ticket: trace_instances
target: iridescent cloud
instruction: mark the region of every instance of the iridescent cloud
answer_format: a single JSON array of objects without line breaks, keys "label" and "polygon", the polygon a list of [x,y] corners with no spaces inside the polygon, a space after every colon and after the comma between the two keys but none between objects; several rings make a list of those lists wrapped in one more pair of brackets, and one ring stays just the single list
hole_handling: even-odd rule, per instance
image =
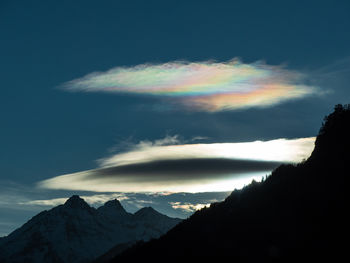
[{"label": "iridescent cloud", "polygon": [[161,64],[144,64],[131,67],[118,67],[105,72],[96,72],[71,81],[64,84],[64,88],[75,91],[121,93],[155,96],[164,99],[172,103],[183,105],[186,109],[211,112],[227,110],[235,110],[245,108],[271,106],[288,100],[301,98],[316,92],[316,88],[305,84],[306,76],[299,72],[287,69],[281,66],[273,66],[260,62],[245,64],[235,59],[228,62],[219,63],[210,61],[204,62],[184,62],[178,61]]}]

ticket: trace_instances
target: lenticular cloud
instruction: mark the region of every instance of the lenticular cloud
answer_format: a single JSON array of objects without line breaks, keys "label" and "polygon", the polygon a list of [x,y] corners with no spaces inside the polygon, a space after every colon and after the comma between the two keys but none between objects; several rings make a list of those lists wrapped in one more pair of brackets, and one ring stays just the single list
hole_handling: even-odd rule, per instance
[{"label": "lenticular cloud", "polygon": [[66,83],[65,88],[75,91],[121,93],[155,96],[182,106],[189,110],[216,112],[214,111],[235,110],[245,108],[271,106],[292,99],[300,98],[315,93],[316,89],[305,84],[305,75],[299,72],[293,71],[280,66],[271,66],[261,62],[245,64],[236,59],[225,63],[213,62],[198,62],[194,63],[177,61],[161,64],[144,64],[131,67],[118,67],[105,72],[96,72]]}]

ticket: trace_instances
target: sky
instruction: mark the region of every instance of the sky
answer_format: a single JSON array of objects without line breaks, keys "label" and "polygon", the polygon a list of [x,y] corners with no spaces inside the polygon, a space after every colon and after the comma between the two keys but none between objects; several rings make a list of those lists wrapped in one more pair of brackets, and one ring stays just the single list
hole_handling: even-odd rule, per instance
[{"label": "sky", "polygon": [[350,49],[350,3],[346,1],[107,1],[13,1],[1,0],[0,5],[0,124],[0,236],[8,234],[39,212],[62,203],[72,194],[79,194],[95,207],[112,198],[118,198],[128,211],[134,212],[142,206],[152,206],[162,213],[183,218],[209,203],[223,200],[230,192],[266,175],[282,163],[296,163],[308,157],[324,116],[330,112],[336,103],[350,103]]}]

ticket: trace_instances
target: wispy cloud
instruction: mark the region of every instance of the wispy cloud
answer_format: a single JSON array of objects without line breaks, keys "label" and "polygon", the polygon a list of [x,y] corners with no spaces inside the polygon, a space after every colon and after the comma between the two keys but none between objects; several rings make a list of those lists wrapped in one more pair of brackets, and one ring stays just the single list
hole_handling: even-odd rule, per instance
[{"label": "wispy cloud", "polygon": [[253,179],[258,179],[267,174],[283,162],[298,162],[308,157],[313,149],[315,137],[290,140],[282,139],[267,141],[260,141],[241,143],[184,144],[170,145],[163,145],[169,142],[179,142],[174,138],[168,138],[154,142],[142,142],[135,146],[130,151],[123,153],[119,153],[99,161],[100,166],[96,169],[58,176],[38,183],[41,188],[55,189],[80,190],[102,192],[194,192],[227,191],[242,187]]},{"label": "wispy cloud", "polygon": [[350,96],[349,92],[350,70],[350,56],[348,56],[335,61],[332,63],[323,67],[309,72],[308,74],[310,77],[312,85],[320,87],[327,96],[323,97],[326,102],[322,103],[330,107],[335,104],[341,103],[344,104],[349,103]]},{"label": "wispy cloud", "polygon": [[199,210],[205,207],[209,207],[210,205],[210,203],[205,204],[197,203],[199,204],[194,204],[186,202],[187,203],[175,202],[170,202],[171,206],[175,209],[180,209],[184,210],[188,212],[193,212],[197,210]]},{"label": "wispy cloud", "polygon": [[274,105],[288,100],[302,98],[308,95],[317,94],[317,89],[306,84],[306,74],[293,70],[289,70],[282,66],[271,66],[260,61],[249,64],[243,63],[237,59],[226,62],[216,62],[212,61],[198,62],[189,62],[177,61],[161,64],[144,64],[131,67],[117,67],[105,72],[95,72],[68,82],[63,85],[66,89],[74,91],[121,93],[153,96],[161,98],[178,105],[182,105],[188,110],[216,112],[214,111],[234,110],[255,107],[265,107]]},{"label": "wispy cloud", "polygon": [[[106,202],[113,199],[119,200],[127,211],[133,213],[146,206],[151,206],[163,213],[176,217],[185,218],[197,210],[210,205],[210,203],[222,201],[228,196],[230,192],[214,192],[192,193],[168,193],[113,193],[97,194],[81,195],[81,197],[88,203],[96,208],[102,205]],[[41,209],[45,209],[60,205],[65,203],[68,197],[58,198],[37,199],[29,200],[17,203],[19,205],[23,207],[35,207]],[[0,222],[0,227],[5,225],[11,223]]]},{"label": "wispy cloud", "polygon": [[[230,192],[185,193],[172,193],[168,192],[146,193],[105,193],[79,192],[80,196],[88,203],[92,206],[96,208],[102,205],[106,202],[113,199],[118,199],[122,204],[126,211],[133,213],[145,206],[151,206],[161,213],[174,217],[187,218],[194,210],[190,209],[201,205],[213,202],[221,201],[228,196]],[[67,191],[55,191],[40,189],[27,185],[22,185],[9,182],[0,181],[0,237],[8,234],[22,225],[36,214],[42,211],[64,203],[73,194],[77,194],[77,192]],[[173,202],[182,205],[186,205],[189,207],[177,208],[172,207]]]},{"label": "wispy cloud", "polygon": [[[91,205],[99,205],[103,204],[108,201],[114,199],[118,199],[119,201],[126,200],[129,198],[123,194],[119,193],[114,193],[112,194],[103,194],[87,195],[83,195],[81,196],[85,201]],[[43,199],[35,200],[31,200],[23,202],[19,202],[20,205],[24,205],[45,206],[55,206],[60,205],[66,202],[68,198],[68,197],[64,198]]]}]

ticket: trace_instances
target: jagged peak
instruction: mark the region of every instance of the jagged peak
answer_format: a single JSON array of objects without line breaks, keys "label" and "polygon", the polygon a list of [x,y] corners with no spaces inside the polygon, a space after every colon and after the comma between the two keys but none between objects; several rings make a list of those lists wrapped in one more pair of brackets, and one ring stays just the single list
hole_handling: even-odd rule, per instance
[{"label": "jagged peak", "polygon": [[121,211],[126,212],[124,208],[121,204],[117,199],[114,199],[112,200],[107,201],[104,205],[98,208],[99,212],[100,211],[104,210],[103,211],[107,210],[114,211]]},{"label": "jagged peak", "polygon": [[67,207],[77,209],[81,209],[92,208],[84,201],[86,200],[82,199],[79,195],[73,195],[64,203],[64,207]]},{"label": "jagged peak", "polygon": [[112,200],[107,201],[104,205],[106,207],[110,207],[123,208],[120,202],[118,201],[120,200],[114,199]]}]

